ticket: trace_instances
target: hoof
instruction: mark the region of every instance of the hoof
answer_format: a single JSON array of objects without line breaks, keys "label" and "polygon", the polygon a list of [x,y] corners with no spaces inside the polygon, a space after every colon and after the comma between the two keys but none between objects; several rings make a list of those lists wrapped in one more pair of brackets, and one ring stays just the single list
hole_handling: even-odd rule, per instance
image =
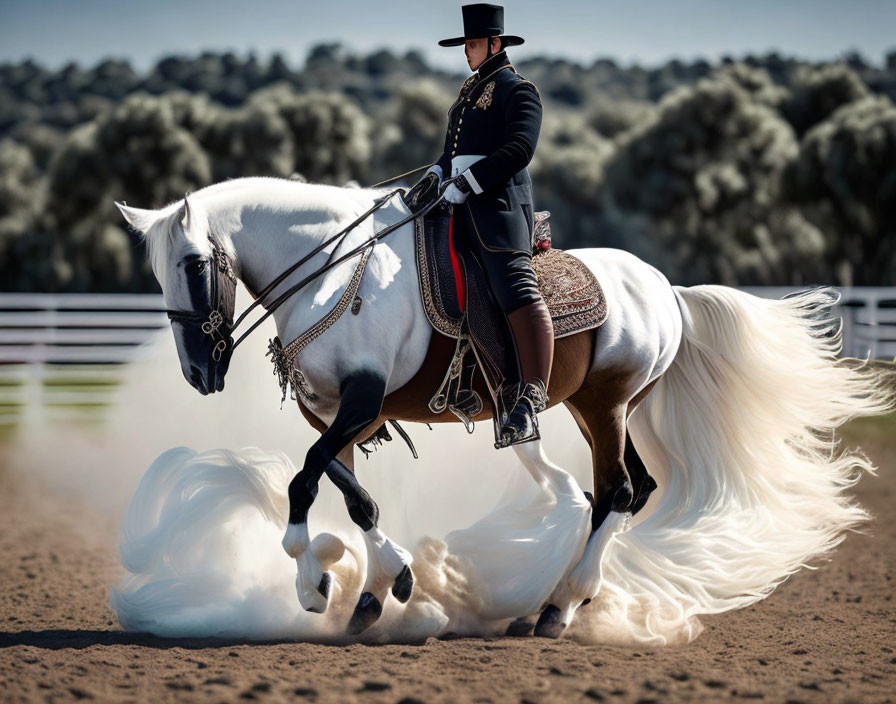
[{"label": "hoof", "polygon": [[394,597],[401,603],[406,603],[410,598],[413,590],[414,582],[414,578],[409,566],[405,566],[397,576],[391,590]]},{"label": "hoof", "polygon": [[321,580],[317,588],[318,593],[325,599],[328,600],[332,583],[332,578],[329,572],[324,572],[321,578]]},{"label": "hoof", "polygon": [[548,605],[541,614],[535,626],[534,633],[535,637],[555,638],[559,638],[566,628],[566,624],[562,622],[562,613],[560,609],[553,605]]},{"label": "hoof", "polygon": [[365,592],[360,597],[350,621],[347,630],[350,635],[358,635],[374,624],[380,617],[382,613],[382,605],[378,599],[370,592]]},{"label": "hoof", "polygon": [[508,625],[505,635],[509,637],[524,637],[528,636],[532,633],[534,625],[531,621],[524,618],[518,618]]},{"label": "hoof", "polygon": [[307,612],[322,614],[327,610],[329,597],[332,587],[332,577],[329,572],[323,572],[321,578],[316,586],[312,588],[303,584],[302,575],[297,576],[296,582],[297,594],[301,605]]}]

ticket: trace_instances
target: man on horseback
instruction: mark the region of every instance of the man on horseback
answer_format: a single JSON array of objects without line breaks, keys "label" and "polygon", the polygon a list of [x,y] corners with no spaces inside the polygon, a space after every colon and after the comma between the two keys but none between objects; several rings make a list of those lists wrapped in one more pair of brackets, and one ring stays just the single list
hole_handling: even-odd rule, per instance
[{"label": "man on horseback", "polygon": [[507,57],[505,47],[524,43],[520,36],[504,35],[503,6],[480,3],[462,6],[464,36],[439,41],[440,46],[464,46],[468,64],[475,73],[463,83],[458,98],[450,110],[444,152],[428,172],[450,182],[443,195],[452,206],[452,237],[458,251],[476,258],[486,273],[493,296],[510,324],[518,358],[522,382],[500,429],[504,446],[537,438],[536,414],[546,407],[554,343],[552,319],[539,290],[531,262],[534,215],[531,179],[526,168],[533,155],[541,126],[542,108],[537,87],[517,73]]}]

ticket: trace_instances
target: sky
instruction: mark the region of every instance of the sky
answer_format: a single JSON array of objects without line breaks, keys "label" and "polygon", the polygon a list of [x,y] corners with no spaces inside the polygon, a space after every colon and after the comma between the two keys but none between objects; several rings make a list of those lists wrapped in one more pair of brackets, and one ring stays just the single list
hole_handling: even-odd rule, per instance
[{"label": "sky", "polygon": [[[86,68],[107,57],[126,58],[140,70],[167,54],[195,54],[203,50],[229,50],[245,55],[253,50],[261,60],[279,51],[295,66],[302,65],[310,47],[322,42],[340,41],[350,53],[362,54],[384,47],[401,52],[411,48],[420,49],[432,64],[459,71],[466,68],[461,49],[438,48],[437,40],[463,34],[459,0],[393,0],[384,4],[349,0],[0,0],[0,63],[32,58],[52,69],[74,60]],[[605,56],[624,64],[658,65],[672,58],[687,60],[774,51],[807,59],[831,59],[850,51],[859,51],[868,59],[880,64],[888,51],[896,50],[896,2],[889,0],[740,0],[506,0],[505,4],[505,32],[526,37],[526,45],[512,48],[514,59],[536,55],[561,56],[586,63]]]}]

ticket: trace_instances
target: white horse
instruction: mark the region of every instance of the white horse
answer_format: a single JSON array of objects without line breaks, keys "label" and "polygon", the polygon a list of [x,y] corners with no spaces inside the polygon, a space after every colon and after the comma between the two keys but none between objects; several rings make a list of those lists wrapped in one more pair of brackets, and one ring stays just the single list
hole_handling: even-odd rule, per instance
[{"label": "white horse", "polygon": [[[841,492],[867,463],[860,455],[833,453],[832,430],[853,416],[884,412],[893,404],[873,370],[837,364],[838,339],[831,320],[817,320],[832,303],[829,291],[813,291],[785,301],[767,301],[724,287],[673,288],[659,271],[619,249],[574,250],[601,283],[610,312],[602,328],[559,340],[549,394],[552,403],[565,402],[592,449],[595,483],[589,502],[564,471],[548,461],[538,440],[513,448],[535,480],[545,485],[570,487],[571,509],[592,514],[593,533],[586,543],[557,547],[565,553],[535,632],[556,637],[569,623],[576,609],[599,592],[601,562],[609,539],[622,528],[629,512],[642,508],[654,484],[647,471],[663,479],[664,497],[639,529],[635,560],[647,560],[664,589],[708,612],[744,605],[767,594],[780,579],[834,544],[863,514]],[[426,403],[443,375],[450,354],[426,318],[419,292],[412,225],[406,224],[373,247],[350,313],[336,315],[357,270],[358,256],[335,267],[284,302],[274,313],[278,335],[285,344],[302,336],[333,312],[324,328],[294,359],[302,383],[297,395],[302,412],[322,433],[289,488],[290,514],[283,546],[297,561],[297,593],[303,608],[320,613],[327,608],[332,579],[311,547],[306,518],[324,473],[343,491],[350,516],[362,529],[368,549],[368,574],[349,629],[358,633],[378,619],[389,590],[402,602],[409,598],[413,584],[410,553],[377,528],[378,508],[353,473],[353,445],[371,435],[386,418],[449,422],[454,416],[433,416]],[[374,204],[383,191],[338,188],[269,178],[243,178],[211,186],[157,211],[118,205],[129,224],[145,235],[152,266],[170,310],[196,312],[195,324],[175,317],[174,334],[184,377],[203,394],[222,390],[228,360],[214,353],[215,337],[201,332],[200,325],[215,308],[215,264],[228,263],[250,292],[257,292]],[[341,240],[325,247],[272,290],[268,302],[323,265],[409,214],[397,197]],[[749,524],[753,509],[772,516],[761,525]],[[527,617],[542,605],[536,602],[517,616]]]}]

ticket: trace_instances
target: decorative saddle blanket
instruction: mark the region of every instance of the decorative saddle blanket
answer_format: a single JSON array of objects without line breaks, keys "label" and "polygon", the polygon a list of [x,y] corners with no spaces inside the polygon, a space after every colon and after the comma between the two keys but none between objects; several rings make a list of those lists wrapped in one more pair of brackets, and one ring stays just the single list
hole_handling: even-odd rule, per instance
[{"label": "decorative saddle blanket", "polygon": [[[450,409],[472,433],[473,420],[483,409],[483,401],[473,387],[473,378],[478,367],[482,371],[491,396],[496,447],[504,447],[500,432],[501,422],[516,401],[516,394],[523,381],[512,333],[491,292],[485,272],[475,257],[464,257],[451,250],[449,231],[450,223],[446,209],[436,208],[428,216],[415,220],[415,244],[421,296],[428,319],[438,332],[458,340],[454,356],[442,383],[428,404],[434,414]],[[582,261],[567,253],[551,248],[549,213],[545,211],[535,214],[535,251],[532,262],[538,285],[550,312],[556,338],[599,327],[607,318],[606,301],[599,283]]]},{"label": "decorative saddle blanket", "polygon": [[[592,273],[582,261],[564,251],[551,248],[549,212],[542,211],[535,214],[535,233],[536,251],[532,261],[539,288],[550,312],[554,326],[555,339],[600,326],[605,322],[607,315],[606,301],[599,283]],[[461,335],[462,316],[448,235],[449,219],[444,210],[437,208],[429,216],[415,220],[415,243],[420,289],[426,315],[435,329],[446,336],[457,338]],[[488,285],[484,280],[478,283],[478,288]],[[466,283],[469,296],[470,282]]]}]

